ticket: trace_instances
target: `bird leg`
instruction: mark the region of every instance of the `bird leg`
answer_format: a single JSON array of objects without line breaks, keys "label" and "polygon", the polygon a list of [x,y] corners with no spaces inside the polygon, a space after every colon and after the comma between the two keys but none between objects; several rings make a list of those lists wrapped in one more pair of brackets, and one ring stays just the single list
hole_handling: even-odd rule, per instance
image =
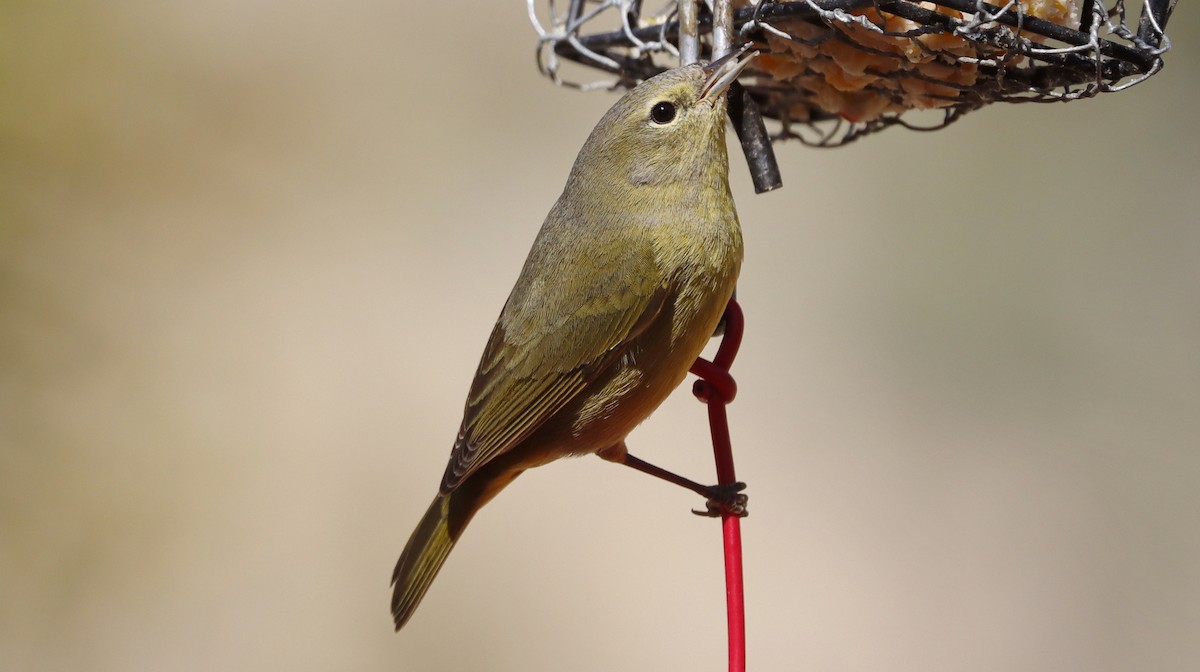
[{"label": "bird leg", "polygon": [[728,371],[740,346],[744,324],[742,312],[736,300],[732,297],[716,331],[724,337],[713,361],[697,358],[690,368],[690,372],[699,378],[693,386],[693,394],[708,406],[719,478],[722,482],[717,485],[705,486],[628,454],[624,440],[597,452],[599,456],[610,461],[622,464],[695,492],[707,498],[705,511],[692,510],[698,515],[713,517],[744,517],[748,514],[746,506],[749,498],[742,492],[747,486],[735,478],[724,407],[736,397],[737,384]]},{"label": "bird leg", "polygon": [[687,489],[706,498],[705,510],[693,510],[693,514],[710,517],[719,517],[726,514],[742,517],[748,515],[747,508],[748,496],[741,492],[746,488],[745,483],[738,482],[706,486],[630,455],[623,442],[597,453],[601,458],[630,467],[639,471]]}]

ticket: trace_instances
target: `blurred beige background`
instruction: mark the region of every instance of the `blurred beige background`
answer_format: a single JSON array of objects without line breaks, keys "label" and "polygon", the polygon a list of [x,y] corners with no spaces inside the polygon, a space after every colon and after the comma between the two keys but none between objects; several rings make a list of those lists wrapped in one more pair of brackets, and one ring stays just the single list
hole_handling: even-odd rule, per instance
[{"label": "blurred beige background", "polygon": [[[559,463],[527,475],[479,516],[408,629],[391,633],[388,579],[397,554],[437,486],[480,348],[584,137],[615,96],[556,89],[536,73],[524,3],[83,2],[16,1],[0,4],[0,666],[7,670],[500,670],[725,669],[719,525],[687,514],[697,498],[591,458]],[[753,514],[745,523],[750,668],[764,670],[1052,671],[1200,670],[1200,137],[1196,132],[1200,29],[1186,0],[1171,25],[1176,45],[1161,76],[1127,92],[1067,105],[993,107],[933,135],[894,130],[836,152],[781,145],[785,189],[755,197],[739,162],[732,172],[749,248],[740,290],[750,320],[732,418],[740,476],[751,484]],[[713,473],[701,405],[680,393],[630,439],[638,454],[704,481]]]}]

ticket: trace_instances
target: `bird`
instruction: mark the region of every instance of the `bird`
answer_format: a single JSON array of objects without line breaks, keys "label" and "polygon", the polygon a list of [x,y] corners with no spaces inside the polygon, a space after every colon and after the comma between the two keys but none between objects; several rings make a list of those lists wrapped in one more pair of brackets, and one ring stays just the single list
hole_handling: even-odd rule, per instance
[{"label": "bird", "polygon": [[602,117],[581,148],[561,194],[546,217],[486,345],[466,399],[463,419],[437,494],[406,544],[393,571],[391,611],[397,632],[407,623],[474,514],[523,472],[563,457],[593,454],[649,472],[711,496],[715,492],[628,455],[625,437],[657,408],[679,384],[716,330],[734,290],[743,259],[742,233],[729,185],[725,132],[727,89],[756,54],[744,48],[709,64],[693,64],[663,71],[629,90]]}]

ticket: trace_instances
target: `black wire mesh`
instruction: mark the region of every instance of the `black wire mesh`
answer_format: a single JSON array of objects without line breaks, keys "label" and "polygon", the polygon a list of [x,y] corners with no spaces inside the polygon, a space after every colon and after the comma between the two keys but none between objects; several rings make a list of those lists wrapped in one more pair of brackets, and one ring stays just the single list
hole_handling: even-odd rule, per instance
[{"label": "black wire mesh", "polygon": [[[795,138],[812,145],[836,146],[893,125],[929,130],[943,127],[966,113],[993,102],[1064,102],[1128,88],[1156,74],[1163,66],[1162,54],[1171,46],[1164,30],[1176,0],[1009,0],[1002,6],[976,0],[804,0],[783,2],[734,0],[735,42],[751,41],[761,53],[741,81],[764,116],[777,121],[772,138]],[[582,88],[627,86],[678,63],[678,25],[675,0],[648,12],[642,0],[571,0],[564,5],[551,1],[527,0],[530,18],[539,34],[538,67],[557,83]],[[701,52],[706,58],[711,51],[712,0],[700,4]],[[596,69],[610,74],[597,80]]]}]

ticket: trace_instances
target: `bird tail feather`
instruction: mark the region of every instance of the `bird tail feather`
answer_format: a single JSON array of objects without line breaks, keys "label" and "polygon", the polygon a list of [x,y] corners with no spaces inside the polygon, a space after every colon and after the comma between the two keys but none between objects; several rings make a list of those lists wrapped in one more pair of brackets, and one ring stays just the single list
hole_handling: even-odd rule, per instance
[{"label": "bird tail feather", "polygon": [[457,540],[452,538],[449,527],[452,493],[442,493],[435,498],[405,546],[393,573],[392,583],[394,587],[391,608],[397,632],[407,622],[427,591]]}]

